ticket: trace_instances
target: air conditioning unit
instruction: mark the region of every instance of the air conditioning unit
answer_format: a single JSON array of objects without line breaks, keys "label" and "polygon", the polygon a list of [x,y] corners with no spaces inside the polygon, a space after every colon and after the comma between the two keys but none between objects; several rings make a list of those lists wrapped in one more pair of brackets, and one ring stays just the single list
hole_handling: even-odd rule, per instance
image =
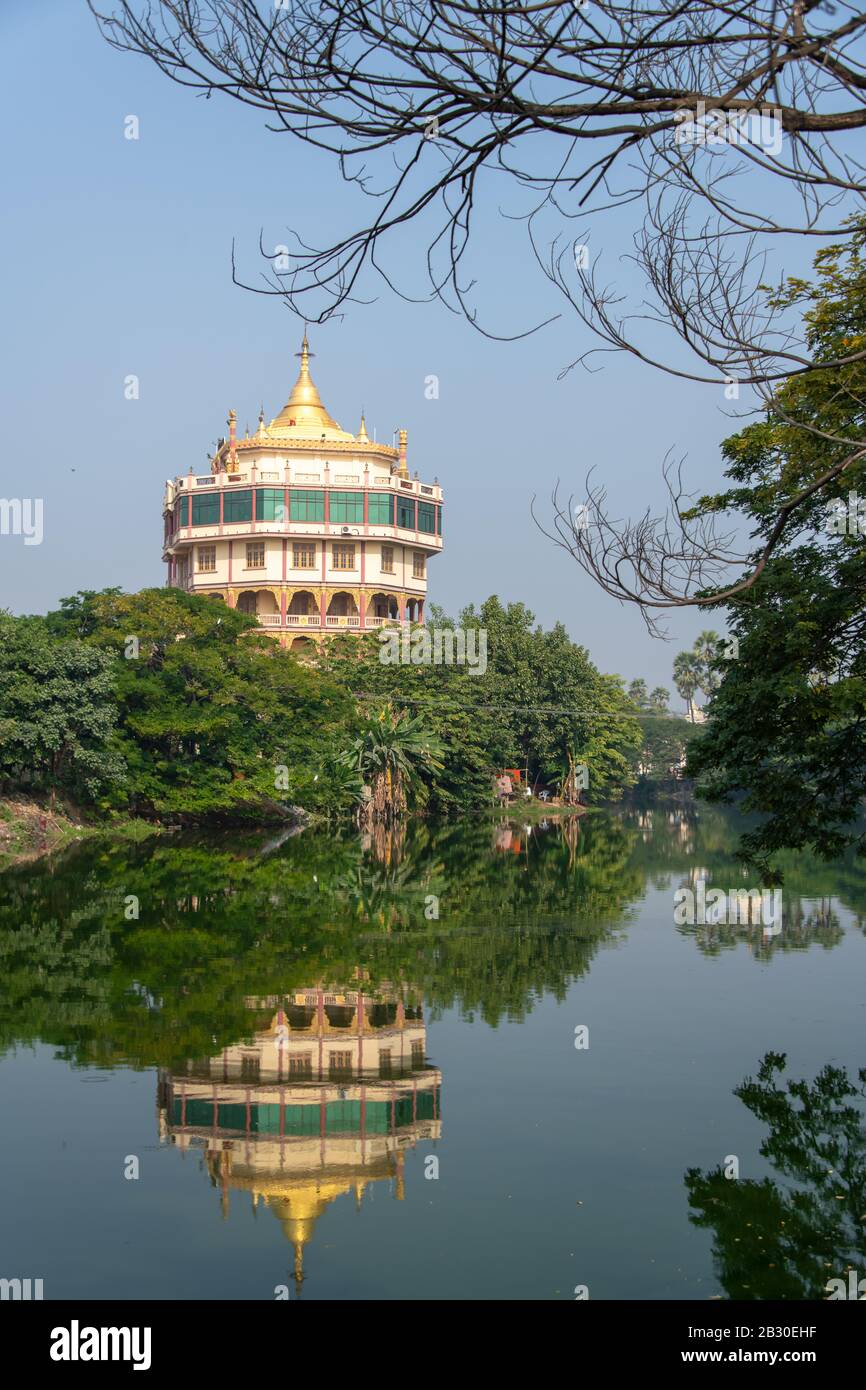
[{"label": "air conditioning unit", "polygon": [[341,534],[346,535],[352,534],[348,526],[343,526],[341,529]]}]

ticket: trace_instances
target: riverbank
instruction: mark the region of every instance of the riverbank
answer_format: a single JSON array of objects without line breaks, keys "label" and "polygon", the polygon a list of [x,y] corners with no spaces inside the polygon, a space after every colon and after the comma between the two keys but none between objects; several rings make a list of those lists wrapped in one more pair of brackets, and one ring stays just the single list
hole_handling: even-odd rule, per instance
[{"label": "riverbank", "polygon": [[0,870],[63,850],[72,844],[95,837],[132,841],[189,830],[208,830],[215,834],[230,825],[237,829],[262,832],[280,829],[283,834],[293,833],[317,823],[317,819],[302,807],[293,805],[283,808],[281,816],[266,814],[264,808],[259,819],[243,817],[228,821],[215,818],[209,820],[175,819],[163,821],[140,819],[115,812],[98,818],[85,812],[67,799],[16,795],[0,798]]},{"label": "riverbank", "polygon": [[492,814],[494,821],[512,821],[517,820],[523,823],[535,824],[540,821],[583,816],[589,813],[590,807],[583,805],[570,806],[559,803],[544,802],[537,799],[523,800],[519,798],[507,805],[493,807]]},{"label": "riverbank", "polygon": [[[114,814],[110,819],[93,819],[70,802],[57,797],[52,805],[50,797],[27,797],[19,796],[0,797],[0,870],[56,852],[82,840],[100,836],[135,840],[166,833],[181,828]],[[591,808],[545,803],[535,799],[492,808],[492,819],[496,822],[519,820],[523,824],[535,824],[541,821],[584,816]],[[294,805],[291,809],[295,830],[316,825],[318,818]]]},{"label": "riverbank", "polygon": [[24,797],[20,795],[0,798],[0,870],[12,865],[36,859],[84,839],[106,834],[133,840],[160,833],[160,827],[138,819],[115,817],[109,821],[89,819],[75,806],[59,798],[52,803],[50,798]]}]

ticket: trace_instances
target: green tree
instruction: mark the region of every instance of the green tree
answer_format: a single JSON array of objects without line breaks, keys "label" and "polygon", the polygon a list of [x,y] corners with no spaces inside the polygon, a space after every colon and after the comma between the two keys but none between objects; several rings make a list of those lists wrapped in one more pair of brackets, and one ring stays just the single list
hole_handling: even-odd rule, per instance
[{"label": "green tree", "polygon": [[583,648],[572,642],[561,623],[544,632],[523,603],[504,605],[494,595],[478,607],[467,607],[456,622],[435,608],[430,613],[429,627],[458,627],[469,635],[474,629],[477,652],[484,631],[488,664],[482,675],[457,664],[386,664],[379,638],[335,638],[324,650],[318,668],[355,695],[373,696],[423,716],[440,741],[442,766],[429,781],[428,809],[441,815],[467,811],[490,800],[491,775],[496,768],[515,765],[528,770],[530,782],[556,782],[570,748],[589,768],[591,800],[615,796],[634,779],[631,754],[640,746],[640,726],[619,678],[600,674]]},{"label": "green tree", "polygon": [[[296,662],[258,630],[254,620],[214,599],[191,595],[176,589],[157,589],[126,596],[113,591],[70,599],[50,620],[59,638],[85,629],[91,658],[110,664],[118,709],[117,742],[128,770],[123,796],[134,813],[194,819],[229,814],[281,815],[288,800],[316,801],[317,774],[324,765],[338,730],[344,729],[353,710],[344,693],[316,672]],[[58,651],[79,644],[75,636],[57,643]]]},{"label": "green tree", "polygon": [[586,649],[573,642],[560,622],[547,632],[536,626],[533,614],[521,603],[504,605],[493,595],[476,610],[470,607],[460,614],[462,627],[475,625],[487,632],[488,676],[475,682],[484,689],[478,700],[492,705],[501,735],[511,751],[506,762],[528,768],[530,780],[556,781],[571,749],[588,767],[590,797],[594,800],[619,794],[633,779],[630,755],[641,743],[640,727],[619,677],[601,674],[593,664]]},{"label": "green tree", "polygon": [[390,822],[406,812],[411,799],[422,800],[423,774],[441,770],[442,744],[420,715],[411,715],[405,710],[395,710],[390,704],[368,714],[366,724],[350,748],[338,758],[343,765],[356,771],[361,782],[369,793],[362,799],[359,814],[364,823],[378,821]]},{"label": "green tree", "polygon": [[716,631],[704,630],[696,638],[693,649],[699,664],[699,677],[698,688],[706,699],[710,698],[721,681],[716,667],[719,657],[720,636]]},{"label": "green tree", "polygon": [[666,713],[654,714],[642,720],[643,740],[639,755],[644,784],[648,782],[667,782],[678,776],[688,745],[693,738],[700,736],[694,725],[687,720]]},{"label": "green tree", "polygon": [[700,687],[700,682],[702,677],[701,660],[693,651],[679,652],[673,662],[673,681],[678,692],[686,703],[689,721],[694,722],[694,695]]},{"label": "green tree", "polygon": [[644,708],[648,705],[649,697],[647,683],[643,678],[639,678],[632,681],[628,688],[628,697],[640,708]]},{"label": "green tree", "polygon": [[110,656],[78,640],[57,642],[43,619],[14,617],[0,611],[0,778],[8,786],[65,792],[82,801],[94,801],[109,790],[121,788],[125,782],[125,767],[115,736],[117,710],[114,694],[113,662]]},{"label": "green tree", "polygon": [[713,697],[713,718],[706,737],[690,751],[689,767],[705,796],[723,801],[742,795],[746,809],[764,813],[763,823],[743,837],[743,852],[766,869],[775,851],[809,845],[831,858],[849,843],[863,844],[861,818],[866,786],[866,541],[857,494],[866,484],[866,448],[852,451],[851,439],[863,438],[866,372],[866,270],[862,250],[866,232],[861,226],[848,253],[831,246],[818,253],[814,281],[791,279],[777,297],[780,303],[802,305],[810,352],[828,368],[792,378],[778,389],[774,410],[727,440],[723,447],[730,489],[697,504],[703,512],[741,512],[756,538],[756,554],[778,530],[778,515],[790,500],[802,497],[754,584],[731,601],[729,622],[738,640],[738,659],[725,662],[723,678]]}]

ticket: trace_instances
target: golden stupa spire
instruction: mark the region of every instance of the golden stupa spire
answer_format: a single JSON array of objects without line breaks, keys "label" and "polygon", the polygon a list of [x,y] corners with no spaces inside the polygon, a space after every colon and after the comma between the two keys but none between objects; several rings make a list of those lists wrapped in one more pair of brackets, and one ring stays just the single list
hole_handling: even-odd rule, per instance
[{"label": "golden stupa spire", "polygon": [[362,409],[360,427],[355,441],[362,443],[368,443],[369,439],[366,428],[365,419],[365,415]]},{"label": "golden stupa spire", "polygon": [[270,427],[277,430],[294,426],[302,436],[314,438],[326,431],[336,431],[339,437],[343,437],[340,428],[325,408],[310,374],[309,363],[311,355],[306,330],[299,355],[301,362],[300,372],[287,403]]}]

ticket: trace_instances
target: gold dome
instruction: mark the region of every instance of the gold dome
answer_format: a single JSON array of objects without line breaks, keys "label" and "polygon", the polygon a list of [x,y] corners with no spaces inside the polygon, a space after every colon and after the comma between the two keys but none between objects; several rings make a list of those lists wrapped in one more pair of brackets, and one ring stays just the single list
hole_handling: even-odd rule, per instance
[{"label": "gold dome", "polygon": [[300,353],[301,365],[300,372],[287,403],[267,428],[266,434],[291,438],[337,440],[351,440],[355,437],[342,430],[323,405],[317,388],[311,377],[309,367],[310,352],[307,336],[305,332]]}]

